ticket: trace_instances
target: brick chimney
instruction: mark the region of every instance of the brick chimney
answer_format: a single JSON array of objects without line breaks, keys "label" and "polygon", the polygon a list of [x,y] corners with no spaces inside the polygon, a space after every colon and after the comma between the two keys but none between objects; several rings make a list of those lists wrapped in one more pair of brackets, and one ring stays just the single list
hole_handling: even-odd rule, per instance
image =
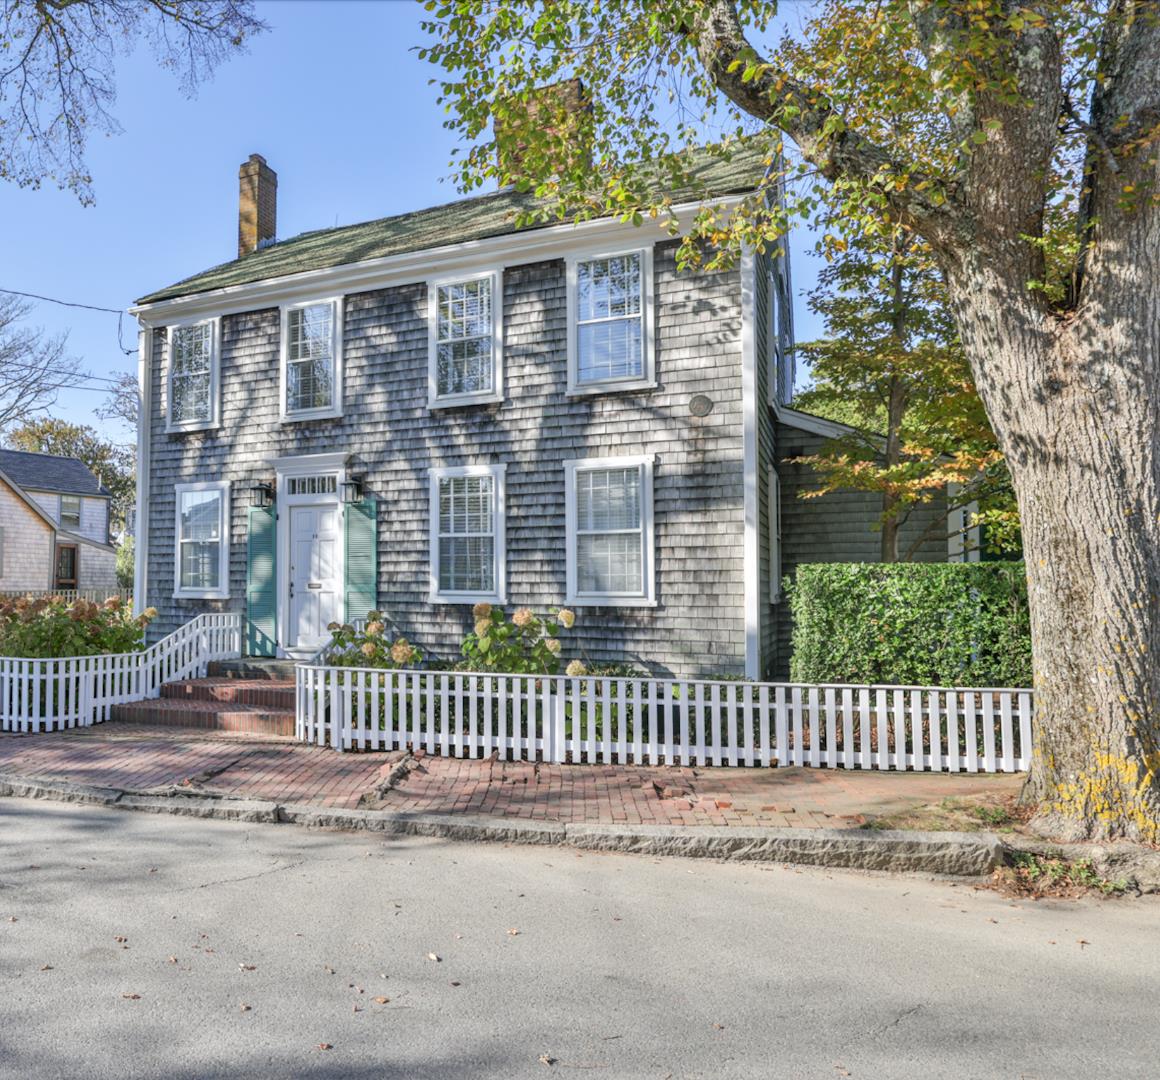
[{"label": "brick chimney", "polygon": [[249,254],[276,237],[276,206],[277,176],[260,154],[251,154],[248,160],[240,166],[239,173],[240,186],[238,232],[238,258]]},{"label": "brick chimney", "polygon": [[[563,142],[559,150],[563,158],[556,162],[557,176],[576,164],[591,165],[593,106],[581,80],[574,78],[537,88],[524,105],[524,111],[529,123],[545,130]],[[510,182],[510,177],[521,175],[526,144],[501,121],[495,124],[497,159],[505,183]]]}]

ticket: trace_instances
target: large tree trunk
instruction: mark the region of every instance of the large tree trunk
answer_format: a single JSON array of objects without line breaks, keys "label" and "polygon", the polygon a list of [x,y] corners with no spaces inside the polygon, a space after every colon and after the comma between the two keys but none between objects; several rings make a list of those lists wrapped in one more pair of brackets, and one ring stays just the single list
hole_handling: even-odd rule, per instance
[{"label": "large tree trunk", "polygon": [[1040,310],[1019,279],[1003,281],[977,260],[969,259],[950,273],[965,345],[1018,493],[1030,597],[1036,697],[1036,742],[1024,798],[1039,805],[1037,825],[1054,836],[1160,840],[1160,364],[1160,260],[1123,268],[1105,294],[1090,277],[1088,299],[1071,320],[1062,322]]}]

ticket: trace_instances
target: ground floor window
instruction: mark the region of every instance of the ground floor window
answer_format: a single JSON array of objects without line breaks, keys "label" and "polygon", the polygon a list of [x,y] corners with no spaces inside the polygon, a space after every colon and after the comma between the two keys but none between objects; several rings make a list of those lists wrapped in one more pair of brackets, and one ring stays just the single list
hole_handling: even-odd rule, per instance
[{"label": "ground floor window", "polygon": [[433,468],[431,476],[430,512],[431,528],[431,599],[443,602],[505,601],[504,465]]},{"label": "ground floor window", "polygon": [[178,484],[176,489],[175,560],[175,597],[213,599],[223,599],[229,596],[228,577],[229,483]]}]

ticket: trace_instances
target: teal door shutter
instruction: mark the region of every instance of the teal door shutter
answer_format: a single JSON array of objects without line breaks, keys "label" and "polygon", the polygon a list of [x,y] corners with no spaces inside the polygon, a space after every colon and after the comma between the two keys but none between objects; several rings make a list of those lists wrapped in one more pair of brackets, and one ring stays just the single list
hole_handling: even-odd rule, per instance
[{"label": "teal door shutter", "polygon": [[271,657],[276,655],[277,576],[276,571],[276,518],[274,508],[249,508],[247,554],[246,656]]},{"label": "teal door shutter", "polygon": [[367,498],[355,503],[345,504],[345,618],[346,622],[365,617],[368,612],[377,608],[377,501]]}]

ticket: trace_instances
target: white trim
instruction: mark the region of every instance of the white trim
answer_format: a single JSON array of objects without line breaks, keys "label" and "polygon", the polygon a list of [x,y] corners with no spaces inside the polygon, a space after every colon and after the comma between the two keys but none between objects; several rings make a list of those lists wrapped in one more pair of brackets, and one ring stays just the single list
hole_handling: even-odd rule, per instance
[{"label": "white trim", "polygon": [[853,426],[834,421],[797,410],[784,405],[775,406],[775,414],[779,422],[797,429],[826,438],[838,438],[857,433],[874,441],[885,441],[882,436],[866,432]]},{"label": "white trim", "polygon": [[[433,467],[429,470],[429,602],[437,604],[461,604],[485,601],[500,604],[506,603],[507,562],[506,557],[506,464]],[[467,476],[491,476],[493,480],[493,576],[496,588],[493,592],[455,591],[440,591],[439,541],[440,535],[439,492],[440,480]]]},{"label": "white trim", "polygon": [[[166,328],[165,363],[165,413],[167,433],[182,433],[217,429],[220,425],[220,377],[221,321],[220,316],[194,317],[170,323]],[[175,423],[172,418],[173,384],[172,339],[174,331],[207,324],[211,326],[210,345],[211,350],[210,365],[210,414],[208,419]]]},{"label": "white trim", "polygon": [[[341,489],[347,477],[346,466],[350,455],[344,451],[270,458],[265,463],[275,469],[276,479],[275,507],[276,531],[276,645],[280,656],[313,655],[318,649],[287,645],[290,632],[290,506],[335,505],[338,511],[337,523],[339,536],[336,573],[340,589],[345,593],[346,578],[345,555],[345,516],[342,512]],[[293,477],[330,472],[337,474],[336,491],[332,493],[289,495],[288,480]],[[346,615],[343,607],[340,616]]]},{"label": "white trim", "polygon": [[769,601],[772,604],[780,603],[783,598],[782,581],[781,534],[781,506],[780,477],[775,467],[771,465],[768,469],[767,484],[767,492],[769,529],[768,542],[769,576],[770,580]]},{"label": "white trim", "polygon": [[761,678],[760,631],[760,517],[758,486],[758,453],[757,418],[758,394],[755,319],[756,259],[753,251],[748,249],[742,252],[740,271],[741,293],[741,376],[743,431],[743,499],[744,533],[743,560],[744,586],[745,670],[746,678],[755,679]]},{"label": "white trim", "polygon": [[[333,296],[287,303],[280,306],[280,329],[279,364],[280,370],[279,419],[284,424],[315,420],[340,418],[343,414],[343,380],[344,296]],[[290,411],[287,406],[287,381],[289,336],[288,331],[289,312],[328,304],[332,307],[331,345],[332,361],[332,403],[328,406]]]},{"label": "white trim", "polygon": [[[566,591],[566,602],[571,606],[629,607],[656,607],[654,492],[653,472],[656,460],[655,455],[628,456],[570,459],[563,461],[565,475]],[[577,471],[595,471],[607,469],[624,469],[634,467],[640,470],[642,594],[599,594],[578,592],[576,491],[575,480]]]},{"label": "white trim", "polygon": [[[229,570],[231,539],[230,483],[226,480],[175,484],[174,576],[174,599],[208,599],[223,600],[229,598]],[[219,586],[215,589],[200,589],[183,587],[181,583],[181,503],[183,494],[204,491],[216,491],[220,494],[219,513],[219,557],[218,576]]]},{"label": "white trim", "polygon": [[[567,395],[572,396],[614,393],[656,388],[653,248],[652,244],[612,250],[600,249],[574,251],[566,255]],[[578,263],[639,254],[641,261],[641,313],[643,375],[583,382],[578,380]]]},{"label": "white trim", "polygon": [[[436,409],[503,402],[504,397],[503,334],[503,278],[501,269],[490,269],[479,272],[430,278],[427,282],[428,344],[428,409]],[[440,395],[438,388],[437,346],[438,320],[437,300],[439,287],[457,284],[466,284],[480,280],[489,280],[491,290],[491,311],[492,389],[478,392]]]},{"label": "white trim", "polygon": [[[559,259],[573,249],[593,249],[596,244],[624,244],[627,236],[642,237],[642,230],[655,223],[658,231],[634,242],[639,247],[688,234],[696,210],[707,204],[731,211],[747,196],[737,195],[676,205],[670,212],[641,227],[612,218],[607,218],[527,229],[498,236],[402,253],[310,271],[280,275],[256,281],[133,306],[128,310],[148,325],[160,325],[177,316],[201,313],[218,315],[255,310],[320,295],[358,292],[426,281],[432,274],[456,274],[497,265],[506,266],[548,259]],[[671,237],[668,228],[674,217],[680,218],[677,230]]]}]

